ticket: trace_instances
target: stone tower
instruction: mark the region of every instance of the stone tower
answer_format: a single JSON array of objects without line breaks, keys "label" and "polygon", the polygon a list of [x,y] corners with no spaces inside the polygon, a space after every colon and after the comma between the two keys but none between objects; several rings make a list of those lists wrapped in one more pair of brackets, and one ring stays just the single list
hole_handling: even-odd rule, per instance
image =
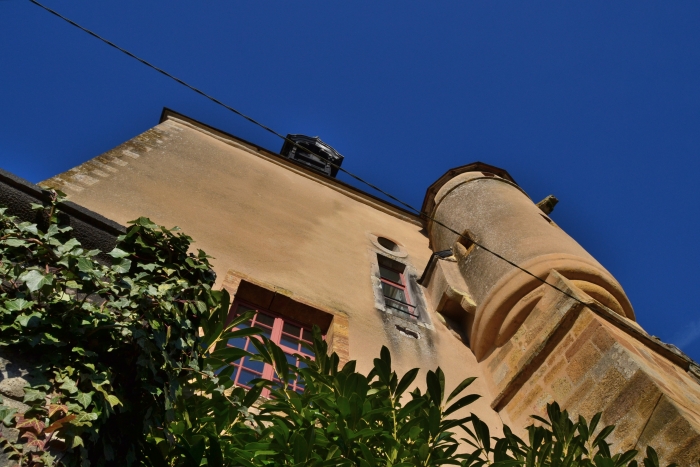
[{"label": "stone tower", "polygon": [[539,208],[505,171],[479,162],[451,170],[429,187],[422,210],[429,215],[425,226],[435,255],[421,281],[435,310],[460,334],[479,362],[492,393],[491,407],[516,426],[525,426],[531,413],[543,414],[546,403],[556,401],[571,412],[589,417],[602,410],[604,424],[618,424],[613,440],[615,449],[643,449],[648,443],[656,446],[663,459],[687,465],[700,456],[700,389],[696,365],[681,353],[651,337],[636,323],[633,308],[617,280]]}]

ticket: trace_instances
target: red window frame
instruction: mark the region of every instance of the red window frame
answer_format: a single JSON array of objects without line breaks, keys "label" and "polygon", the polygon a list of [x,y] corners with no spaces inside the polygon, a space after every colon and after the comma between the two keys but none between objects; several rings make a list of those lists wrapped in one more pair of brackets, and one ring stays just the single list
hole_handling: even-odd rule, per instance
[{"label": "red window frame", "polygon": [[[229,321],[235,317],[247,311],[256,311],[254,316],[248,323],[244,323],[233,329],[239,329],[252,326],[263,330],[266,337],[277,344],[284,352],[288,362],[299,368],[303,368],[304,364],[298,357],[303,356],[315,361],[314,351],[309,348],[312,344],[312,336],[310,327],[301,323],[265,309],[240,301],[234,301],[229,316]],[[231,363],[235,367],[231,378],[237,386],[249,388],[248,382],[255,378],[262,378],[279,382],[271,365],[262,362],[250,360],[250,357],[245,357]],[[259,353],[250,340],[255,339],[262,340],[257,336],[250,336],[244,338],[232,339],[226,344],[230,347],[242,348],[254,354]],[[298,377],[290,381],[288,388],[298,392],[304,392],[304,383]],[[265,388],[261,395],[269,398],[270,391]],[[301,343],[305,343],[309,346],[305,349]]]},{"label": "red window frame", "polygon": [[[409,315],[413,319],[418,319],[419,315],[416,306],[411,303],[411,298],[406,285],[407,283],[405,273],[405,265],[379,255],[378,255],[378,264],[380,268],[380,280],[381,282],[398,289],[402,291],[407,302],[402,302],[394,298],[387,296],[382,288],[382,293],[384,297],[386,306],[401,313]],[[381,273],[381,268],[387,269],[399,275],[399,282],[394,281],[387,278]],[[394,302],[406,306],[408,312],[395,306],[391,306],[386,302]],[[401,266],[394,266],[395,263]]]}]

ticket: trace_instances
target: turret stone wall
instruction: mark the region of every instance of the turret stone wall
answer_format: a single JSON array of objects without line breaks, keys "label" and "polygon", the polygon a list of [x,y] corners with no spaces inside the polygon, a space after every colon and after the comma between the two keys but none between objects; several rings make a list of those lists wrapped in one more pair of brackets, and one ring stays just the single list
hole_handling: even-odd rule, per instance
[{"label": "turret stone wall", "polygon": [[[700,457],[700,368],[678,350],[647,334],[634,320],[634,312],[620,284],[599,263],[543,213],[506,174],[487,173],[482,165],[442,179],[441,184],[429,191],[432,214],[427,226],[433,250],[452,250],[452,255],[444,255],[432,263],[423,281],[433,308],[464,335],[480,365],[490,392],[492,408],[523,435],[524,427],[532,423],[531,414],[546,416],[546,405],[556,401],[575,418],[581,415],[588,419],[602,411],[600,429],[611,424],[618,426],[609,439],[615,452],[634,448],[643,453],[647,445],[655,447],[663,464],[675,462],[682,466],[695,465]],[[495,251],[517,264],[520,269],[486,250]]]},{"label": "turret stone wall", "polygon": [[570,296],[550,288],[507,344],[497,349],[482,362],[486,367],[490,386],[495,396],[491,407],[506,413],[515,426],[522,427],[529,423],[531,414],[544,415],[546,403],[557,401],[575,417],[581,415],[588,419],[598,412],[602,412],[601,426],[613,424],[617,427],[609,439],[615,451],[634,449],[643,452],[647,445],[653,445],[664,463],[675,462],[681,465],[694,465],[700,457],[700,389],[694,364],[657,341],[629,320],[620,317],[591,298],[558,273],[552,272],[547,280]]}]

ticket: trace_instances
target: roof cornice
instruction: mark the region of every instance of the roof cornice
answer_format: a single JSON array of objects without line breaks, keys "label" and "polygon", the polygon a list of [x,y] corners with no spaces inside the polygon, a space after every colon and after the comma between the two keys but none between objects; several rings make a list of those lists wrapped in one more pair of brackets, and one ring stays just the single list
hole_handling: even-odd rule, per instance
[{"label": "roof cornice", "polygon": [[491,173],[511,182],[516,185],[517,184],[510,174],[505,170],[479,161],[456,167],[448,170],[436,181],[428,187],[421,209],[421,212],[425,215],[430,215],[435,205],[435,197],[444,184],[456,176],[466,172],[486,172]]},{"label": "roof cornice", "polygon": [[305,177],[311,179],[347,196],[374,207],[394,216],[405,220],[417,225],[423,225],[421,217],[410,211],[378,197],[337,179],[307,168],[305,165],[289,159],[273,151],[211,126],[168,108],[164,106],[160,119],[160,123],[170,120],[180,123],[259,157],[265,158],[271,162],[284,167]]}]

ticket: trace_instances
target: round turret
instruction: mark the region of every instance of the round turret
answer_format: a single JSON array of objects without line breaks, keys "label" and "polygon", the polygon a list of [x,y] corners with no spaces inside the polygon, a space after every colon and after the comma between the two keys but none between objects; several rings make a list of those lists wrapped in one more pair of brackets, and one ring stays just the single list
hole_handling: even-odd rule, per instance
[{"label": "round turret", "polygon": [[481,245],[511,261],[544,280],[552,270],[556,270],[580,289],[618,314],[633,320],[634,311],[622,288],[612,275],[574,240],[555,224],[527,195],[504,170],[481,163],[475,163],[449,171],[429,188],[423,207],[430,218],[425,221],[433,251],[453,250],[460,271],[476,304],[476,310],[469,334],[470,346],[479,360],[485,358],[491,350],[506,343],[514,334],[544,293],[545,284],[478,246]]}]

